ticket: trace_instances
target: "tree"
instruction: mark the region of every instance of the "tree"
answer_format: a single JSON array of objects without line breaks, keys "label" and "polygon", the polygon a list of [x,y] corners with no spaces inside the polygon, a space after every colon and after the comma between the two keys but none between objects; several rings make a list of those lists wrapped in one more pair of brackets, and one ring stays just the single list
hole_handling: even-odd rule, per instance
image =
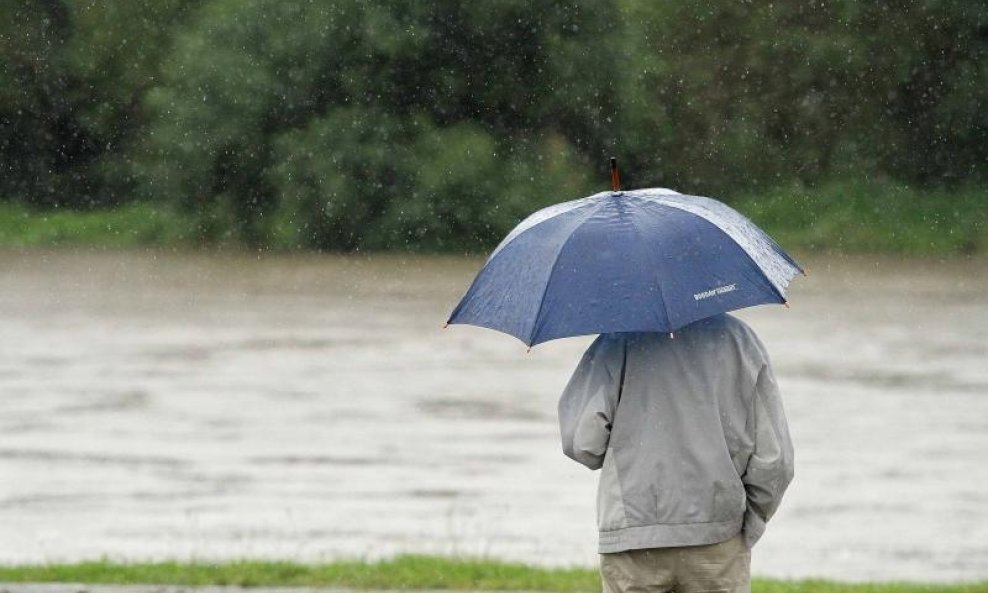
[{"label": "tree", "polygon": [[144,118],[139,106],[144,93],[155,79],[160,58],[168,49],[174,25],[183,19],[192,0],[106,0],[101,2],[46,0],[2,0],[0,31],[0,198],[14,198],[38,205],[82,207],[117,203],[129,199],[133,189],[126,164],[135,139],[143,132]]},{"label": "tree", "polygon": [[[509,199],[500,192],[522,169],[517,156],[555,150],[554,162],[571,162],[577,153],[568,145],[599,146],[601,139],[584,135],[600,126],[585,115],[612,100],[606,64],[572,70],[572,66],[599,60],[608,52],[580,48],[577,40],[592,40],[598,4],[580,2],[567,5],[505,1],[477,7],[450,1],[429,5],[407,1],[313,3],[266,0],[215,0],[204,6],[188,31],[178,36],[174,53],[164,62],[162,84],[148,94],[146,104],[153,115],[142,178],[146,195],[180,204],[203,219],[204,235],[214,234],[232,220],[238,237],[253,243],[263,243],[271,219],[286,204],[307,204],[290,219],[313,234],[293,240],[303,245],[352,249],[364,243],[384,246],[383,236],[368,231],[375,224],[391,225],[394,236],[428,230],[423,243],[437,245],[454,235],[469,244],[477,232],[489,236],[497,201]],[[432,209],[472,213],[476,220],[453,216],[453,233],[397,213],[394,208],[408,207],[407,196],[421,191],[436,158],[448,162],[449,151],[436,144],[436,136],[450,140],[480,160],[459,163],[476,175],[469,191],[447,181],[465,177],[450,167],[443,181],[424,191],[437,201]],[[456,192],[457,208],[440,206],[452,197],[441,192]],[[396,155],[379,156],[392,144]],[[367,162],[354,162],[354,155],[365,155]],[[565,95],[580,85],[575,99]],[[326,154],[338,155],[338,160],[326,161]],[[546,198],[532,197],[529,206]],[[570,170],[571,179],[584,178]],[[288,219],[280,215],[279,229]]]}]

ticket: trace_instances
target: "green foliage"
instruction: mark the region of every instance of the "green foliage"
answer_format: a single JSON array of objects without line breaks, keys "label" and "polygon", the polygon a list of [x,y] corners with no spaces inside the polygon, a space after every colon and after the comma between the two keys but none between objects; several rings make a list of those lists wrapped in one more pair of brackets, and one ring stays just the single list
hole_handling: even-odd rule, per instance
[{"label": "green foliage", "polygon": [[171,40],[199,0],[156,0],[152,1],[114,0],[77,0],[67,3],[71,8],[73,32],[66,46],[65,67],[76,81],[76,87],[69,97],[73,105],[72,117],[92,145],[92,163],[85,175],[93,185],[86,194],[71,191],[59,193],[52,198],[58,203],[68,203],[67,196],[84,197],[93,205],[117,204],[132,199],[136,188],[131,163],[146,132],[147,116],[142,103],[147,92],[154,87],[160,75],[160,64],[169,51]]},{"label": "green foliage", "polygon": [[[609,92],[603,79],[591,86],[580,71],[552,72],[558,64],[580,65],[590,53],[574,42],[580,29],[592,33],[601,4],[586,2],[572,4],[504,2],[473,6],[460,3],[362,2],[323,4],[261,0],[248,2],[215,0],[202,7],[193,27],[177,37],[174,51],[163,67],[162,84],[148,93],[146,103],[152,115],[140,177],[145,197],[177,203],[200,216],[210,216],[218,209],[231,211],[237,236],[250,243],[337,249],[403,246],[431,249],[485,245],[532,207],[557,200],[559,191],[579,186],[570,181],[585,178],[563,128],[566,121],[574,122],[574,134],[595,125],[584,109],[597,109]],[[537,176],[521,158],[549,159],[555,176],[527,185],[523,203],[508,190],[522,188],[521,178]],[[574,103],[568,92],[596,97],[595,102]],[[572,164],[566,172],[558,172],[563,162]],[[549,185],[562,177],[568,181],[560,186]]]},{"label": "green foliage", "polygon": [[915,183],[929,184],[986,181],[984,164],[988,158],[988,112],[978,106],[988,101],[988,39],[982,33],[988,25],[988,8],[977,3],[954,1],[898,2],[839,0],[832,2],[729,3],[708,1],[685,3],[642,3],[629,1],[624,4],[631,33],[642,45],[632,55],[622,127],[627,133],[636,168],[649,172],[646,179],[713,193],[783,184],[795,180],[810,184],[838,174],[861,176],[884,174]]},{"label": "green foliage", "polygon": [[[0,582],[52,582],[179,585],[184,586],[232,585],[248,587],[328,587],[382,590],[551,591],[576,593],[600,591],[600,577],[596,570],[585,568],[543,568],[484,559],[401,556],[393,559],[374,561],[339,561],[328,564],[310,565],[271,561],[241,561],[218,564],[165,562],[150,564],[122,564],[105,561],[63,565],[21,566],[0,567]],[[795,581],[767,579],[755,579],[752,590],[758,593],[988,593],[988,583],[930,584],[895,583],[840,583],[818,580]]]},{"label": "green foliage", "polygon": [[37,205],[83,208],[117,203],[129,199],[134,189],[128,162],[133,156],[135,138],[144,132],[145,121],[141,106],[144,94],[154,83],[160,59],[168,51],[168,40],[193,0],[104,0],[45,1],[37,0],[0,0],[0,95],[0,195]]},{"label": "green foliage", "polygon": [[86,138],[78,133],[78,126],[71,116],[70,94],[72,83],[64,65],[64,48],[71,31],[69,9],[61,3],[23,2],[16,0],[0,0],[0,57],[0,195],[27,197],[39,203],[50,203],[53,194],[63,191],[70,185],[83,185],[87,177],[73,173],[76,168],[88,162],[90,149]]},{"label": "green foliage", "polygon": [[289,132],[278,139],[270,183],[280,190],[271,236],[279,247],[402,249],[479,249],[496,241],[532,209],[558,201],[560,195],[577,198],[588,187],[584,176],[572,172],[580,170],[566,141],[556,136],[537,143],[518,143],[500,151],[494,137],[475,124],[465,123],[439,127],[423,116],[400,118],[377,110],[353,107],[335,110],[303,130]]},{"label": "green foliage", "polygon": [[[388,0],[319,2],[291,0],[0,0],[0,134],[0,196],[38,207],[100,208],[136,199],[174,209],[195,221],[196,241],[284,248],[470,250],[486,249],[523,216],[541,206],[606,187],[606,156],[620,156],[628,187],[661,185],[703,195],[777,195],[781,209],[791,187],[828,193],[831,179],[856,179],[855,209],[881,207],[906,218],[877,227],[890,234],[919,224],[905,189],[963,188],[970,210],[988,209],[979,188],[988,182],[988,5],[960,0],[788,3],[501,0],[482,2]],[[867,239],[844,236],[842,245],[902,246],[902,238]],[[823,216],[831,206],[803,200],[801,214]],[[964,238],[943,249],[981,248],[981,239]],[[972,235],[958,217],[956,235]]]}]

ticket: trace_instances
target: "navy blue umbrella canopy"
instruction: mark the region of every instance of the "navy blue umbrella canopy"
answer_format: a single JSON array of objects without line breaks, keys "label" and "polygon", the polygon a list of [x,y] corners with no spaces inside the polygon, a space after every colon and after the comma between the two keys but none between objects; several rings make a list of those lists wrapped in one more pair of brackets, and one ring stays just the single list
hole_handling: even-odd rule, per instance
[{"label": "navy blue umbrella canopy", "polygon": [[668,189],[652,188],[627,191],[609,191],[542,209],[521,222],[495,249],[448,320],[449,324],[468,324],[493,329],[515,336],[529,346],[557,338],[600,333],[649,331],[670,332],[705,317],[760,304],[786,302],[785,292],[792,278],[803,271],[769,236],[737,211],[712,198],[684,195]]}]

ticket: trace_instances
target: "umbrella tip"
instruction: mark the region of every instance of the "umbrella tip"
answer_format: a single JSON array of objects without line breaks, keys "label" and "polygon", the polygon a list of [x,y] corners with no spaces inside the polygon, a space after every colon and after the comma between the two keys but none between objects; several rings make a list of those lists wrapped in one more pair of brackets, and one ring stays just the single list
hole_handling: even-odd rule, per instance
[{"label": "umbrella tip", "polygon": [[448,328],[449,324],[449,321],[448,321],[444,323],[442,327],[444,329]]},{"label": "umbrella tip", "polygon": [[530,354],[531,352],[531,346],[529,346],[528,348],[527,346],[526,354]]},{"label": "umbrella tip", "polygon": [[620,173],[617,165],[617,161],[616,157],[610,157],[610,166],[612,187],[612,191],[616,192],[620,190]]},{"label": "umbrella tip", "polygon": [[789,301],[784,301],[783,304],[787,309],[789,309],[791,308],[788,302]]}]

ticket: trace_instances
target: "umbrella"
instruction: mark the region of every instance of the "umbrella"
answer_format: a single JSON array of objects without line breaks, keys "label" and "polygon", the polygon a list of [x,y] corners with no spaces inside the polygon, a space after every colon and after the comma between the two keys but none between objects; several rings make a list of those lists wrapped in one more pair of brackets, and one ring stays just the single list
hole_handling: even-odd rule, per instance
[{"label": "umbrella", "polygon": [[663,187],[622,191],[615,159],[611,159],[613,190],[547,207],[527,217],[496,246],[446,324],[468,324],[497,330],[515,336],[529,346],[557,338],[610,332],[670,332],[706,317],[754,305],[770,303],[787,304],[785,293],[792,278],[804,271],[775,241],[739,212],[712,198],[685,195]]}]

